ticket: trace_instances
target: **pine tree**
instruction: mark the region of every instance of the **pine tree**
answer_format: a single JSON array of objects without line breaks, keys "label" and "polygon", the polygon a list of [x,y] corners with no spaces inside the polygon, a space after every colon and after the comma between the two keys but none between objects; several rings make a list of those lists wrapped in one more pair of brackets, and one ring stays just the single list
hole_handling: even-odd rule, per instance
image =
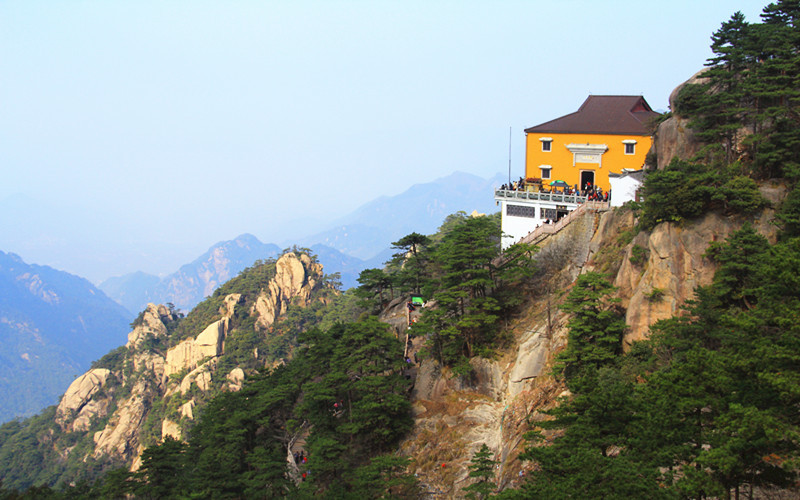
[{"label": "pine tree", "polygon": [[[499,228],[496,221],[488,217],[471,217],[454,227],[443,239],[436,251],[435,258],[441,265],[442,271],[441,286],[434,296],[446,316],[440,315],[440,319],[448,319],[447,324],[439,334],[443,352],[461,351],[461,356],[468,358],[473,356],[475,347],[479,345],[486,345],[492,342],[498,317],[499,303],[489,295],[494,285],[494,271],[493,260],[499,255]],[[445,362],[457,362],[459,355],[454,358],[446,359]]]},{"label": "pine tree", "polygon": [[147,448],[142,454],[142,464],[140,469],[137,473],[139,480],[136,490],[137,497],[159,499],[179,498],[187,494],[186,476],[185,470],[188,465],[186,458],[187,444],[168,436],[159,445]]},{"label": "pine tree", "polygon": [[393,282],[392,277],[382,270],[373,268],[363,270],[360,274],[357,280],[360,285],[356,290],[356,294],[368,302],[372,302],[377,309],[382,308],[387,301],[385,293],[388,288],[389,294],[388,299],[394,299]]},{"label": "pine tree", "polygon": [[699,135],[708,140],[723,140],[727,163],[734,161],[734,139],[738,131],[747,121],[745,116],[748,108],[747,97],[741,75],[751,62],[752,57],[747,50],[747,41],[749,37],[749,26],[741,12],[736,12],[729,21],[723,23],[720,29],[712,35],[711,48],[715,55],[706,64],[712,67],[704,74],[710,81],[703,96],[699,100],[701,117],[692,124],[699,129]]},{"label": "pine tree", "polygon": [[485,499],[494,491],[496,487],[494,483],[495,470],[496,461],[492,459],[492,454],[488,446],[484,443],[471,460],[471,465],[468,466],[469,470],[469,477],[477,479],[476,481],[463,489],[467,494],[466,498],[476,499]]},{"label": "pine tree", "polygon": [[367,464],[358,468],[354,473],[352,498],[371,499],[380,499],[415,500],[421,497],[421,491],[417,479],[405,470],[410,462],[409,458],[386,454],[377,456]]},{"label": "pine tree", "polygon": [[746,224],[743,228],[732,234],[724,244],[712,244],[707,254],[720,264],[720,268],[714,275],[714,290],[719,300],[726,304],[742,307],[751,308],[755,305],[757,289],[760,285],[758,267],[763,260],[769,247],[768,241],[754,230],[751,225]]},{"label": "pine tree", "polygon": [[558,357],[556,371],[562,373],[570,389],[577,392],[584,390],[592,377],[592,373],[603,366],[614,364],[622,351],[622,337],[626,326],[622,312],[616,305],[617,300],[610,298],[614,288],[600,273],[590,272],[579,276],[562,309],[572,314],[568,322],[569,332],[567,347]]},{"label": "pine tree", "polygon": [[419,294],[421,290],[421,286],[427,275],[425,254],[424,250],[431,244],[431,239],[424,235],[414,232],[392,243],[392,248],[401,252],[394,254],[393,262],[396,268],[395,277],[397,284],[401,289],[410,291],[413,293]]}]

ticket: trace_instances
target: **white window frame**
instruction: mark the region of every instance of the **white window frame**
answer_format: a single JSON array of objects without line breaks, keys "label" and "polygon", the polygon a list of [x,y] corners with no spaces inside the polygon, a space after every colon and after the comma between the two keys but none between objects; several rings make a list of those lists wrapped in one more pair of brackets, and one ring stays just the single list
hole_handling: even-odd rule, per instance
[{"label": "white window frame", "polygon": [[539,139],[542,145],[542,152],[551,152],[552,150],[552,144],[553,140],[552,137],[541,137]]},{"label": "white window frame", "polygon": [[[552,173],[552,166],[550,165],[540,165],[540,175],[541,179],[551,179]],[[545,170],[547,173],[546,177],[545,175]]]},{"label": "white window frame", "polygon": [[[623,140],[622,142],[624,145],[624,154],[627,155],[635,155],[636,153],[636,145],[637,141],[635,140]],[[631,151],[629,153],[628,151],[629,147]]]}]

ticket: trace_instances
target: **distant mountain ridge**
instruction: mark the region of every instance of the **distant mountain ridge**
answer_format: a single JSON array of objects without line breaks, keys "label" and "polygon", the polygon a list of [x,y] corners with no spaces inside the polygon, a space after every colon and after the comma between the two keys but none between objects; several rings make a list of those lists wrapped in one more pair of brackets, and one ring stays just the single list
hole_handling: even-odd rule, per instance
[{"label": "distant mountain ridge", "polygon": [[186,311],[190,310],[218,287],[258,260],[277,257],[282,250],[276,245],[263,243],[251,234],[243,234],[232,240],[218,242],[206,252],[192,262],[181,267],[178,271],[161,279],[155,276],[139,272],[109,279],[99,284],[99,288],[131,312],[136,313],[143,310],[149,302],[164,304],[172,303],[179,309]]},{"label": "distant mountain ridge", "polygon": [[382,196],[366,203],[350,214],[336,221],[332,229],[299,239],[299,243],[304,246],[320,243],[336,249],[346,254],[366,260],[386,249],[386,242],[392,242],[412,232],[431,234],[435,232],[446,216],[458,211],[488,213],[497,211],[493,197],[492,187],[497,187],[508,180],[499,173],[487,179],[463,172],[454,173],[428,183],[416,184],[401,194],[392,197]]},{"label": "distant mountain ridge", "polygon": [[19,416],[33,415],[47,405],[55,404],[75,375],[87,369],[92,361],[98,359],[110,350],[124,343],[132,315],[85,279],[50,267],[25,263],[19,255],[0,252],[0,371],[0,422]]},{"label": "distant mountain ridge", "polygon": [[[386,244],[413,232],[434,233],[447,215],[460,211],[487,213],[495,211],[492,188],[500,185],[505,180],[501,174],[485,179],[460,171],[429,183],[417,184],[400,194],[392,197],[382,196],[365,204],[350,214],[338,220],[334,228],[294,241],[284,242],[283,247],[298,246],[310,248],[318,257],[326,274],[340,273],[342,286],[346,289],[357,285],[357,278],[363,269],[382,266],[392,256]],[[277,257],[282,249],[274,244],[265,244],[251,234],[243,234],[232,240],[218,242],[202,255],[165,278],[138,272],[105,280],[99,286],[107,295],[134,313],[142,311],[148,303],[172,303],[181,310],[188,311],[226,281],[234,277],[257,260]]]},{"label": "distant mountain ridge", "polygon": [[[124,276],[111,278],[101,283],[98,287],[133,314],[143,311],[148,303],[163,304],[171,303],[180,310],[189,311],[206,297],[210,295],[221,285],[258,261],[278,257],[283,250],[276,245],[263,243],[251,234],[243,234],[232,240],[218,242],[202,255],[189,264],[184,265],[176,272],[162,279],[158,277],[141,272],[132,273]],[[345,254],[327,246],[318,244],[309,248],[317,255],[328,275],[339,271],[344,288],[348,288],[356,284],[356,278],[365,267],[362,260]]]}]

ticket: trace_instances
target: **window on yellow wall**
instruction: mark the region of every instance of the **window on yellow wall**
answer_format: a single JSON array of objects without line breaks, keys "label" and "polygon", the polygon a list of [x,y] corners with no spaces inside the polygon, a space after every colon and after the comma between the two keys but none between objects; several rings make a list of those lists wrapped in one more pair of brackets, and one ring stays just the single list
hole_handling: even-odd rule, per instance
[{"label": "window on yellow wall", "polygon": [[627,155],[631,155],[635,154],[635,150],[636,142],[635,140],[625,140],[621,142],[623,142],[625,149],[625,154]]},{"label": "window on yellow wall", "polygon": [[542,140],[542,151],[545,152],[550,152],[551,150],[552,141],[546,140]]},{"label": "window on yellow wall", "polygon": [[549,167],[542,167],[540,168],[541,172],[541,178],[544,179],[550,179],[551,177],[551,168]]}]

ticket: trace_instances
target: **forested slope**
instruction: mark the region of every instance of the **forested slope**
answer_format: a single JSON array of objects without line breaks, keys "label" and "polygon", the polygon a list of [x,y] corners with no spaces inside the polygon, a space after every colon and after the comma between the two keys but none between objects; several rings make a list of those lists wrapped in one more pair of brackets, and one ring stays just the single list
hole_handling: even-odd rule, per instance
[{"label": "forested slope", "polygon": [[[762,23],[748,24],[737,14],[714,35],[709,72],[677,94],[671,118],[690,122],[703,142],[679,149],[700,154],[657,162],[665,167],[647,173],[643,203],[589,216],[537,247],[517,245],[500,257],[498,217],[449,216],[435,235],[412,233],[392,243],[398,253],[384,268],[363,271],[356,291],[324,294],[314,307],[290,308],[277,315],[297,327],[281,331],[281,322],[258,323],[271,308],[258,308],[252,296],[271,286],[251,276],[221,291],[166,332],[176,343],[191,339],[208,324],[227,321],[238,326],[243,339],[268,340],[269,353],[292,352],[291,361],[253,368],[239,390],[231,390],[230,365],[210,377],[225,386],[175,441],[162,425],[161,438],[146,442],[138,471],[120,468],[73,487],[34,490],[52,496],[94,497],[355,498],[487,497],[516,498],[797,498],[800,428],[800,252],[799,125],[800,6],[794,1],[767,5]],[[16,467],[33,468],[51,429],[30,421],[2,427],[3,450],[33,442]],[[197,366],[169,383],[175,392],[193,374],[187,393],[200,398]],[[427,306],[411,311],[412,327],[406,330],[402,311],[411,295],[423,296]],[[276,330],[293,335],[288,345],[269,335]],[[248,361],[253,343],[233,350]],[[403,359],[407,332],[414,356]],[[176,417],[178,398],[164,415]],[[391,321],[394,332],[372,315]],[[162,342],[157,335],[142,342]]]}]

